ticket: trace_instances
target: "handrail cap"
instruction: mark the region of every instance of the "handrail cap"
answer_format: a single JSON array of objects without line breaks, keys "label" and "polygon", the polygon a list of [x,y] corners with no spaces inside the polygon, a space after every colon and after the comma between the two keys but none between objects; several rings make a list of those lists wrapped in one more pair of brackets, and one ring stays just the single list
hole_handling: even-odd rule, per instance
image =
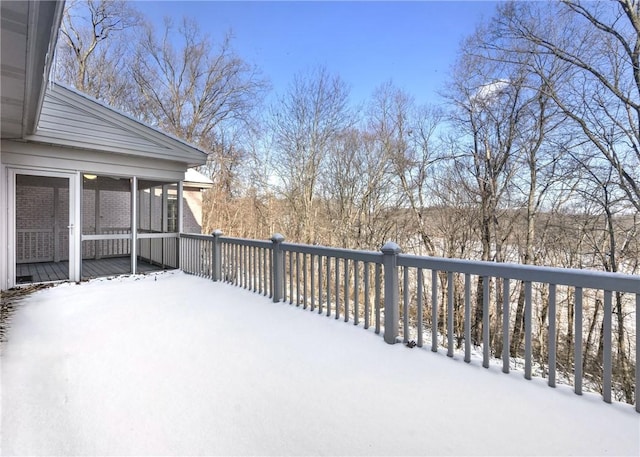
[{"label": "handrail cap", "polygon": [[402,251],[399,245],[394,242],[390,241],[387,241],[383,247],[382,246],[381,251],[385,254],[398,254],[402,252]]}]

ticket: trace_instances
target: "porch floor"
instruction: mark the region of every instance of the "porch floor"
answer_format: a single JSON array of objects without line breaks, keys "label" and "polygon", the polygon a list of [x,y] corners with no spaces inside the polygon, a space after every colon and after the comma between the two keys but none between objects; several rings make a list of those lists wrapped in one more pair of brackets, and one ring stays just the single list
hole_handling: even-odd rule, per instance
[{"label": "porch floor", "polygon": [[270,299],[237,287],[177,272],[60,285],[26,297],[16,311],[2,352],[1,445],[3,455],[483,455],[640,455],[640,418],[631,405],[605,404],[598,394],[586,394],[578,398],[566,384],[550,389],[542,378],[526,381],[521,373],[504,374],[497,368],[484,369],[476,359],[467,365],[459,358],[431,352],[428,347],[409,349],[401,344],[389,345],[376,333],[286,303],[273,303]]},{"label": "porch floor", "polygon": [[[63,281],[68,279],[68,261],[63,261],[59,262],[48,262],[16,264],[16,284],[24,284],[57,281]],[[131,274],[130,261],[130,256],[99,259],[87,259],[82,261],[82,279],[88,279],[113,275]],[[160,266],[154,265],[138,258],[137,267],[138,273],[145,273],[164,270]]]}]

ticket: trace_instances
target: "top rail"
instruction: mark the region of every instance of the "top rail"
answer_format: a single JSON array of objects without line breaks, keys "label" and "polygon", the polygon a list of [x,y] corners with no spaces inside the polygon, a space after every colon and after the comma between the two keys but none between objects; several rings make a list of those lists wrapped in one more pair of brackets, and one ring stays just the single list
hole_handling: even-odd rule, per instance
[{"label": "top rail", "polygon": [[381,252],[367,251],[359,251],[342,248],[336,248],[323,246],[309,245],[290,243],[282,243],[282,248],[284,251],[329,257],[334,257],[356,261],[368,262],[371,263],[382,264],[383,256]]},{"label": "top rail", "polygon": [[493,262],[418,256],[399,254],[397,262],[398,266],[421,268],[425,269],[468,274],[551,284],[633,293],[640,294],[640,276],[616,273],[587,270],[558,268],[508,263],[499,263]]}]

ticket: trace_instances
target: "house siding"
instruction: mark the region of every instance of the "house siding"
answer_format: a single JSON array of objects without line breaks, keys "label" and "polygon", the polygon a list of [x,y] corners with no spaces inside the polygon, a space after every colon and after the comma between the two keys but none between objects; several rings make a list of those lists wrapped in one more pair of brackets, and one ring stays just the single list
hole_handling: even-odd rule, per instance
[{"label": "house siding", "polygon": [[158,131],[83,95],[58,85],[54,85],[45,94],[37,133],[26,138],[30,141],[77,147],[90,150],[99,150],[113,153],[166,160],[175,160],[193,166],[204,163],[206,155],[183,142]]},{"label": "house siding", "polygon": [[2,157],[3,164],[18,167],[87,172],[101,175],[120,176],[127,177],[136,176],[148,179],[175,182],[184,179],[185,163],[165,160],[152,160],[142,157],[115,155],[111,153],[96,151],[91,151],[53,145],[3,140],[0,145],[3,152]]}]

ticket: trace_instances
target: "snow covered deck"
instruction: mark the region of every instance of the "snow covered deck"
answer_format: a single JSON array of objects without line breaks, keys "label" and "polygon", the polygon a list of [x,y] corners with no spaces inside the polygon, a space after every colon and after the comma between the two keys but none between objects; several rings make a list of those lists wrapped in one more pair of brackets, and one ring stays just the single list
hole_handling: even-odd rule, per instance
[{"label": "snow covered deck", "polygon": [[24,300],[15,315],[2,354],[2,455],[97,455],[583,455],[640,455],[640,416],[631,405],[603,403],[599,395],[576,396],[569,387],[549,388],[543,379],[527,381],[517,374],[505,375],[497,369],[487,369],[423,349],[385,344],[380,335],[228,285],[174,271],[155,275],[96,280],[78,285],[66,284],[38,292]]}]

